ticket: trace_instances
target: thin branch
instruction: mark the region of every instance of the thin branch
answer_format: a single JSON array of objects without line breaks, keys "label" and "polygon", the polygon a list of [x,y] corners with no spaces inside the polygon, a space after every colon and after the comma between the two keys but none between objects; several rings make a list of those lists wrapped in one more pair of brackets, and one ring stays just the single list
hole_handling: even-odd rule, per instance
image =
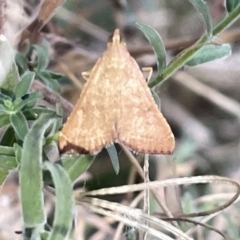
[{"label": "thin branch", "polygon": [[55,106],[58,102],[61,106],[63,110],[64,118],[65,120],[69,115],[73,108],[73,105],[66,100],[55,92],[50,89],[40,82],[36,80],[34,80],[32,86],[31,85],[31,90],[38,90],[42,93],[43,97],[43,99],[49,103],[54,106]]}]

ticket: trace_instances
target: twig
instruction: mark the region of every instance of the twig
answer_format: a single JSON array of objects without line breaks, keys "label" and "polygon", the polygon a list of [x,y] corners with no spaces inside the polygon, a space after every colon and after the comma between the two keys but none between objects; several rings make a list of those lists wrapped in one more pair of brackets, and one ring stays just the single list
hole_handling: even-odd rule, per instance
[{"label": "twig", "polygon": [[206,99],[217,106],[221,109],[230,114],[240,119],[240,104],[236,101],[219,92],[212,88],[198,81],[192,76],[184,72],[178,72],[173,76],[175,80],[176,81],[189,89],[200,96]]},{"label": "twig", "polygon": [[[141,177],[143,180],[144,178],[144,174],[143,170],[128,148],[126,148],[123,144],[119,143],[121,147],[131,162],[134,166]],[[156,191],[153,189],[151,189],[151,192],[155,198],[162,210],[167,217],[172,218],[173,218],[173,216],[172,214],[166,206],[164,202],[160,200],[158,195]],[[179,225],[175,222],[173,222],[173,225],[177,227]]]},{"label": "twig", "polygon": [[50,89],[40,82],[36,80],[34,80],[32,86],[31,85],[31,90],[38,90],[42,93],[43,97],[43,99],[49,103],[54,106],[58,103],[60,104],[63,110],[64,118],[65,119],[69,115],[73,108],[73,105],[66,100],[55,92]]}]

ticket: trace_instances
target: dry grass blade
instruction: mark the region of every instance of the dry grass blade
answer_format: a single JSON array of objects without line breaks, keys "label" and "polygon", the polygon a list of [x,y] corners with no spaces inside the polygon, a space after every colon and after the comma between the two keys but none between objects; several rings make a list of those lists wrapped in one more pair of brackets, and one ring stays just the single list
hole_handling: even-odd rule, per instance
[{"label": "dry grass blade", "polygon": [[107,37],[105,37],[110,35],[110,33],[96,25],[92,23],[86,19],[81,15],[74,14],[74,13],[66,9],[62,8],[57,12],[56,16],[61,19],[71,24],[76,26],[79,29],[102,41],[105,42],[107,39]]},{"label": "dry grass blade", "polygon": [[38,33],[43,27],[51,18],[53,16],[56,9],[57,8],[63,4],[64,0],[44,0],[40,8],[40,10],[37,16],[33,22],[23,31],[21,35],[21,39],[19,43],[19,46],[22,47],[26,39],[30,38],[30,42],[31,42],[35,43],[37,41],[38,37]]},{"label": "dry grass blade", "polygon": [[204,227],[217,233],[222,236],[225,240],[229,240],[222,232],[215,228],[211,226],[198,221],[193,220],[189,219],[181,218],[173,218],[175,219],[169,218],[164,218],[162,219],[166,221],[170,221],[174,220],[177,221],[186,222],[193,223],[195,225],[199,225]]},{"label": "dry grass blade", "polygon": [[[229,206],[240,196],[240,185],[236,182],[228,178],[215,176],[199,176],[197,177],[190,177],[171,179],[131,185],[103,189],[87,192],[76,195],[77,203],[86,207],[96,213],[107,216],[110,216],[114,219],[124,224],[131,226],[161,239],[166,239],[168,240],[173,239],[158,231],[160,227],[170,232],[180,239],[192,239],[176,227],[166,222],[167,221],[187,221],[207,228],[218,233],[226,239],[228,238],[223,233],[212,227],[201,222],[193,221],[185,218],[188,217],[204,216],[208,215],[212,216]],[[123,205],[121,204],[95,198],[89,198],[89,196],[116,194],[124,193],[128,192],[141,191],[145,189],[154,189],[159,187],[176,185],[193,184],[209,184],[207,183],[222,184],[226,184],[234,186],[236,189],[234,196],[223,204],[213,209],[197,213],[185,214],[172,218],[165,218],[161,219],[145,213],[141,210]],[[196,226],[188,230],[187,235],[192,233],[196,230]]]},{"label": "dry grass blade", "polygon": [[[144,181],[144,172],[141,167],[139,163],[128,148],[127,148],[122,144],[120,144],[120,145],[128,158],[133,165],[136,169],[136,170],[139,174]],[[172,214],[169,210],[163,201],[160,200],[158,195],[154,189],[151,189],[151,191],[156,200],[164,213],[170,218],[174,216]],[[176,226],[177,226],[177,223],[175,222],[172,223]],[[128,193],[131,192],[130,190]]]},{"label": "dry grass blade", "polygon": [[[217,199],[220,200],[220,199],[224,200],[228,199],[233,195],[229,193],[227,193],[221,194],[212,194],[205,196],[199,198],[194,201],[195,204],[208,202],[213,202],[215,203]],[[220,211],[213,214],[209,215],[203,219],[201,220],[201,224],[198,225],[200,225],[205,223],[209,221],[214,218],[221,213]],[[197,226],[193,226],[195,227],[190,228],[186,233],[190,235],[196,231],[197,231]],[[220,234],[219,231],[214,228],[215,229],[210,229],[212,230],[219,233],[221,236],[222,234],[222,233]],[[240,197],[239,196],[235,203],[239,202],[240,201]],[[223,236],[227,239],[228,239],[225,235]],[[187,220],[189,220],[188,218]],[[208,226],[207,224],[206,226]]]},{"label": "dry grass blade", "polygon": [[42,26],[46,24],[53,15],[55,10],[60,6],[63,4],[64,0],[45,0],[42,5],[41,8],[41,9],[38,15],[37,20],[42,23]]},{"label": "dry grass blade", "polygon": [[57,102],[58,103],[60,104],[62,109],[63,109],[63,117],[65,120],[73,108],[73,105],[55,92],[44,85],[44,84],[37,80],[34,80],[31,87],[31,90],[36,90],[40,91],[43,96],[43,98],[46,102],[50,104],[52,108],[55,108]]},{"label": "dry grass blade", "polygon": [[240,194],[240,185],[236,182],[228,178],[215,176],[198,176],[196,177],[192,177],[178,178],[160,181],[155,181],[147,183],[136,184],[129,186],[128,185],[117,187],[107,188],[83,193],[83,196],[89,196],[106,195],[119,194],[134,191],[141,191],[147,188],[152,189],[165,186],[177,185],[194,184],[205,184],[209,183],[220,184],[226,184],[231,185],[236,188],[236,190],[234,196],[229,200],[223,204],[215,208],[208,211],[205,211],[197,213],[186,214],[178,216],[176,217],[192,217],[205,216],[222,210],[233,204]]},{"label": "dry grass blade", "polygon": [[204,98],[215,105],[219,108],[235,117],[240,118],[240,107],[239,103],[235,100],[230,98],[218,91],[197,80],[193,77],[187,73],[183,72],[178,72],[173,76],[175,81],[176,81],[182,85],[183,85],[198,95]]},{"label": "dry grass blade", "polygon": [[[95,212],[103,215],[110,216],[117,220],[122,222],[130,226],[134,227],[160,239],[164,239],[168,240],[173,239],[156,229],[162,227],[163,228],[168,231],[169,231],[176,236],[181,237],[181,239],[192,240],[192,239],[177,228],[166,222],[162,220],[144,213],[142,210],[132,208],[120,204],[94,198],[84,198],[84,200],[78,203],[90,209]],[[155,227],[153,228],[153,224]]]}]

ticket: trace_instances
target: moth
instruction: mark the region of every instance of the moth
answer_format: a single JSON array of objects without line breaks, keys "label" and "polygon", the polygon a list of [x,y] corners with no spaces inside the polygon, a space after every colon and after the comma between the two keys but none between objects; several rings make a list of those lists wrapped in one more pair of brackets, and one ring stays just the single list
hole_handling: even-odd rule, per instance
[{"label": "moth", "polygon": [[175,141],[170,127],[155,103],[142,72],[134,59],[130,55],[126,47],[125,42],[121,41],[119,29],[116,29],[107,45],[107,49],[97,61],[90,73],[77,102],[74,108],[63,127],[59,135],[59,148],[62,153],[71,154],[93,154],[98,152],[103,148],[116,142],[120,142],[130,149],[137,153],[150,154],[171,154],[175,145]]}]

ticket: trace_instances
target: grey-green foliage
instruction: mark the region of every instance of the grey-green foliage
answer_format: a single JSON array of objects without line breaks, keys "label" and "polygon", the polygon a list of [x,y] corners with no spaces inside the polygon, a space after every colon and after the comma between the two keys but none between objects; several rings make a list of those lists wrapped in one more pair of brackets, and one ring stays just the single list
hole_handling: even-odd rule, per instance
[{"label": "grey-green foliage", "polygon": [[45,166],[50,172],[52,176],[55,188],[56,200],[53,227],[48,238],[48,240],[63,240],[69,237],[69,234],[72,226],[73,214],[73,208],[74,204],[72,188],[72,182],[69,177],[69,176],[62,166],[58,164],[53,164],[49,162],[45,162]]},{"label": "grey-green foliage", "polygon": [[43,189],[42,168],[42,148],[44,141],[44,135],[48,128],[53,124],[55,120],[50,118],[46,115],[42,114],[35,122],[28,132],[24,140],[21,160],[20,169],[20,193],[22,209],[23,218],[25,227],[37,227],[37,226],[45,223],[46,219],[43,206],[43,194],[42,187]]},{"label": "grey-green foliage", "polygon": [[186,65],[190,66],[194,66],[197,65],[211,61],[225,57],[229,56],[231,53],[231,48],[229,44],[216,45],[214,44],[209,44],[205,45],[196,52],[186,63]]},{"label": "grey-green foliage", "polygon": [[238,0],[225,0],[226,8],[229,13],[233,11],[234,9],[240,5],[240,1]]},{"label": "grey-green foliage", "polygon": [[212,25],[210,12],[208,7],[206,1],[202,0],[187,0],[191,3],[201,16],[204,22],[206,32],[208,37],[210,38],[212,35]]},{"label": "grey-green foliage", "polygon": [[44,39],[41,46],[37,45],[31,45],[25,53],[17,53],[15,58],[19,69],[20,73],[24,73],[28,70],[29,64],[27,60],[29,58],[31,59],[33,52],[37,54],[37,60],[33,63],[31,63],[31,67],[34,72],[35,72],[36,76],[37,79],[41,81],[47,86],[51,89],[59,93],[60,93],[60,88],[59,84],[57,80],[61,79],[62,75],[51,71],[47,69],[49,63],[48,52],[48,42]]},{"label": "grey-green foliage", "polygon": [[[22,73],[20,78],[16,68],[14,72],[10,72],[4,80],[0,88],[0,128],[5,126],[5,130],[1,129],[3,133],[0,142],[0,185],[4,182],[10,170],[14,169],[19,170],[20,186],[20,199],[22,211],[24,227],[23,235],[24,239],[39,239],[44,236],[48,239],[67,239],[72,226],[72,211],[73,207],[72,188],[73,182],[92,164],[94,156],[62,156],[58,153],[58,161],[54,164],[50,163],[51,154],[51,150],[48,146],[52,145],[58,151],[56,139],[57,133],[62,125],[62,109],[57,103],[56,110],[41,106],[36,106],[36,104],[43,96],[37,91],[30,90],[31,86],[36,74],[45,76],[45,81],[54,82],[57,84],[56,80],[60,76],[45,69],[48,64],[48,57],[45,50],[37,46],[33,46],[31,51],[35,50],[39,53],[38,60],[35,65],[35,72],[28,71],[28,62],[25,56],[18,53],[18,68]],[[44,183],[54,185],[56,196],[56,208],[54,222],[53,226],[45,229],[46,223],[46,213],[44,207],[43,189]],[[46,171],[49,171],[51,177],[46,178]],[[4,52],[3,56],[6,57],[8,52]],[[12,58],[12,64],[16,67],[16,65]],[[10,53],[10,49],[5,50]],[[2,60],[0,56],[0,66]],[[64,204],[65,208],[61,208]]]},{"label": "grey-green foliage", "polygon": [[106,148],[112,163],[115,173],[118,174],[120,169],[119,161],[117,152],[115,147],[113,143],[112,145],[107,146]]},{"label": "grey-green foliage", "polygon": [[181,52],[167,65],[164,64],[164,54],[165,50],[160,38],[157,37],[156,31],[149,26],[142,24],[137,23],[138,27],[144,34],[151,44],[157,56],[158,62],[157,61],[158,70],[158,74],[156,78],[149,82],[149,87],[153,88],[164,81],[166,81],[172,74],[185,65],[193,66],[199,64],[200,64],[220,58],[228,56],[231,54],[231,50],[230,45],[226,44],[222,45],[214,44],[213,37],[219,33],[233,24],[240,16],[240,1],[230,0],[226,0],[226,5],[227,5],[229,14],[212,30],[212,26],[209,8],[206,3],[206,1],[200,0],[188,0],[194,7],[202,17],[204,24],[205,28],[205,32],[203,36],[193,45]]}]

